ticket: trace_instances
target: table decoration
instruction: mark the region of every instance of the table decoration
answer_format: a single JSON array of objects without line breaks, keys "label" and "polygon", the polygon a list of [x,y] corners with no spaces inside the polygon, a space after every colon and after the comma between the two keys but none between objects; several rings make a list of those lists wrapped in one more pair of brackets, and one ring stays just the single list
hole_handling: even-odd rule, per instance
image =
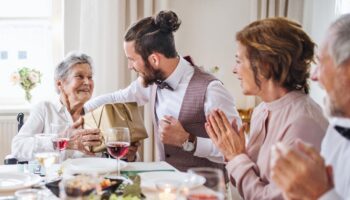
[{"label": "table decoration", "polygon": [[22,67],[12,74],[11,79],[14,85],[17,84],[19,84],[21,88],[25,91],[25,99],[29,102],[30,102],[32,97],[31,92],[31,90],[37,86],[41,81],[42,74],[40,71],[26,67]]}]

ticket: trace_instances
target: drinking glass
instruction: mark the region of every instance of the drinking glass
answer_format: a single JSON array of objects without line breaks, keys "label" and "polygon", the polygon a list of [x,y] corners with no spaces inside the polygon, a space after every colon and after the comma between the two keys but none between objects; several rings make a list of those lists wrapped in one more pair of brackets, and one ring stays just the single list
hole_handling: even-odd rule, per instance
[{"label": "drinking glass", "polygon": [[211,168],[207,167],[202,167],[200,168],[190,168],[188,171],[189,177],[188,184],[191,184],[192,181],[196,181],[198,179],[198,175],[203,177],[205,178],[205,182],[204,184],[205,188],[201,188],[188,190],[188,192],[186,195],[186,199],[189,200],[224,200],[225,198],[225,184],[224,180],[223,173],[220,169]]},{"label": "drinking glass", "polygon": [[53,151],[51,147],[50,148],[50,143],[55,135],[50,133],[51,134],[43,133],[38,133],[40,134],[35,134],[35,140],[37,143],[38,148],[34,156],[42,168],[44,168],[45,172],[45,178],[47,182],[49,179],[48,174],[49,176],[49,172],[48,170],[52,165],[53,164],[57,163],[59,159],[59,155],[58,152]]},{"label": "drinking glass", "polygon": [[45,181],[48,182],[49,182],[50,178],[49,169],[52,165],[58,162],[59,158],[59,153],[55,152],[51,152],[47,151],[48,152],[40,152],[35,154],[35,157],[36,159],[39,163],[45,170]]},{"label": "drinking glass", "polygon": [[105,142],[107,147],[108,153],[117,160],[117,176],[120,177],[120,158],[126,155],[128,151],[128,149],[130,145],[130,133],[128,128],[124,127],[113,127],[108,130],[105,138]]},{"label": "drinking glass", "polygon": [[63,158],[63,152],[67,147],[69,140],[69,139],[71,135],[69,129],[69,124],[65,123],[51,123],[50,125],[51,133],[52,133],[56,136],[52,137],[52,143],[55,150],[59,152],[60,156],[59,163],[61,163]]}]

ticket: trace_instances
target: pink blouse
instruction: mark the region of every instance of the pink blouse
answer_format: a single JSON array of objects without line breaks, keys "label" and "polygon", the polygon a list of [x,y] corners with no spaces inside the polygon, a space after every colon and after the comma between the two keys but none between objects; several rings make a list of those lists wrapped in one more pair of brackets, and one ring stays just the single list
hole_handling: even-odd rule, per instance
[{"label": "pink blouse", "polygon": [[269,103],[263,102],[255,108],[251,118],[250,137],[246,150],[248,154],[240,154],[228,162],[226,168],[231,177],[231,181],[237,188],[242,197],[247,200],[257,199],[261,200],[266,199],[283,199],[281,190],[271,181],[270,174],[270,150],[272,145],[280,141],[289,145],[293,145],[294,141],[298,138],[314,146],[319,150],[328,125],[327,119],[323,115],[322,110],[319,105],[315,102],[307,95],[298,91],[294,91],[288,93],[280,99]]}]

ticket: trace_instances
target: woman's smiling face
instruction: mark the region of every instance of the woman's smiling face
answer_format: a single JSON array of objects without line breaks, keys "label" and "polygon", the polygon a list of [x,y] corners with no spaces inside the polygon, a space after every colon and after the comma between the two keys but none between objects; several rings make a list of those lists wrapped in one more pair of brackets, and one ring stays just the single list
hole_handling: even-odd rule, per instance
[{"label": "woman's smiling face", "polygon": [[91,68],[89,64],[83,63],[85,64],[76,64],[69,70],[67,78],[63,80],[59,80],[59,84],[68,97],[70,104],[72,105],[80,103],[84,103],[90,99],[92,95],[94,87],[94,82],[92,78],[92,72]]},{"label": "woman's smiling face", "polygon": [[233,68],[233,73],[237,75],[237,77],[240,81],[240,85],[244,94],[247,95],[256,95],[260,90],[257,84],[256,84],[253,71],[251,67],[251,63],[247,55],[247,50],[245,46],[239,42],[237,42],[237,51],[235,56],[236,62],[236,63]]}]

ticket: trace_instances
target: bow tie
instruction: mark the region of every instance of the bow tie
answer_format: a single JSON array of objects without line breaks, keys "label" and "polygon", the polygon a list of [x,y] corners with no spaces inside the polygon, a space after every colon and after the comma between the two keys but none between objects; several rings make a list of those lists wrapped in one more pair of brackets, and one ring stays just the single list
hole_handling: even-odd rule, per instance
[{"label": "bow tie", "polygon": [[155,83],[158,87],[158,88],[163,89],[165,88],[166,89],[173,91],[173,89],[167,82],[159,80],[156,80]]},{"label": "bow tie", "polygon": [[337,131],[338,132],[344,137],[349,140],[350,140],[350,128],[347,128],[339,126],[335,126],[335,128]]}]

